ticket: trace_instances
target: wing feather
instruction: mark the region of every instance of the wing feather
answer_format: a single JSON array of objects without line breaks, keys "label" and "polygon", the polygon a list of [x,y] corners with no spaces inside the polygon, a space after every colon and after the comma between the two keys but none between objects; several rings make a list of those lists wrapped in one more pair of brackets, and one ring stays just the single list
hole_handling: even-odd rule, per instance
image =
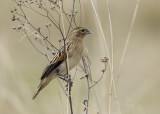
[{"label": "wing feather", "polygon": [[41,77],[41,81],[42,80],[46,77],[55,69],[65,60],[64,55],[62,52],[61,54],[58,54],[61,56],[57,56],[54,60],[51,61],[49,65],[45,68],[43,73]]},{"label": "wing feather", "polygon": [[[47,67],[45,68],[41,77],[41,80],[48,76],[51,72],[55,69],[65,60],[64,51],[64,47],[63,45],[60,49],[59,53],[58,51],[57,53],[53,59]],[[69,48],[71,48],[72,43],[70,42],[71,43],[67,42],[66,44],[67,48],[67,54],[69,49],[70,50]]]}]

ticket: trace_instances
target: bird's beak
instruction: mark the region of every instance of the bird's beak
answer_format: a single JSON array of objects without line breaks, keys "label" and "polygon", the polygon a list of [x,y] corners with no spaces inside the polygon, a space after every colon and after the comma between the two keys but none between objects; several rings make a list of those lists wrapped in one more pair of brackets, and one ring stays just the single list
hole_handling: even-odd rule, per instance
[{"label": "bird's beak", "polygon": [[85,33],[86,34],[92,34],[92,32],[91,31],[87,29]]}]

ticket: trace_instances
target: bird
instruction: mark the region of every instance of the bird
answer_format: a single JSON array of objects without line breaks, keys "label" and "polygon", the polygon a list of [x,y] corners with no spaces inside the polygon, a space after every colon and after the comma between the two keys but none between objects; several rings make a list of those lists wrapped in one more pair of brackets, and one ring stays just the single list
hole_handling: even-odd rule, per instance
[{"label": "bird", "polygon": [[[67,43],[60,48],[57,52],[53,58],[45,68],[40,79],[40,83],[32,99],[34,100],[42,89],[46,87],[51,81],[52,80],[61,76],[64,76],[67,72],[66,61],[67,59],[68,67],[69,67],[68,70],[70,70],[76,66],[79,62],[83,55],[83,41],[84,37],[88,34],[91,34],[91,32],[90,30],[83,27],[76,27],[70,32],[67,38]],[[65,50],[67,51],[64,51]]]}]

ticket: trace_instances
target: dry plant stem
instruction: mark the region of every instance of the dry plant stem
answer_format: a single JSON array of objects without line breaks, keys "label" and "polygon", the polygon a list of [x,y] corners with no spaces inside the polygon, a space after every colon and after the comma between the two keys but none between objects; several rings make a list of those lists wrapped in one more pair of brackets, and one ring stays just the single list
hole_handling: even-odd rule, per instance
[{"label": "dry plant stem", "polygon": [[[42,52],[34,45],[26,31],[27,29],[28,31],[28,27],[22,27],[24,28],[20,30],[22,30],[24,35],[26,35],[23,37],[27,37],[27,38],[33,47],[33,49],[34,47],[36,51],[46,57],[49,62],[49,60],[48,55],[43,53],[44,52]],[[19,19],[18,21],[23,22],[23,21]],[[26,23],[25,26],[27,26]],[[18,32],[22,33],[19,31],[18,31]],[[31,34],[33,34],[32,32]],[[16,31],[17,31],[17,30],[16,29]]]},{"label": "dry plant stem", "polygon": [[122,66],[126,53],[130,39],[133,28],[135,21],[139,6],[140,0],[137,0],[135,8],[131,22],[128,34],[126,40],[122,55],[120,62],[120,64],[118,70],[118,75],[116,85],[118,85],[119,76],[121,71]]},{"label": "dry plant stem", "polygon": [[110,29],[111,41],[111,53],[112,51],[111,58],[112,58],[111,61],[111,66],[112,64],[111,69],[111,80],[110,84],[111,82],[110,87],[109,99],[109,103],[108,107],[109,105],[108,112],[110,114],[111,114],[112,104],[112,94],[113,80],[113,58],[114,60],[113,51],[113,33],[112,26],[111,17],[109,4],[109,0],[107,0],[107,8],[109,20]]},{"label": "dry plant stem", "polygon": [[[63,33],[60,27],[60,22],[57,26],[56,22],[53,21],[50,17],[50,16],[55,20],[52,15],[46,8],[42,7],[42,11],[43,9],[46,13],[46,15],[44,15],[37,11],[31,7],[28,7],[24,5],[20,6],[18,5],[20,9],[23,14],[24,15],[17,14],[23,17],[24,19],[25,17],[25,19],[32,28],[34,28],[44,39],[44,41],[47,41],[52,47],[58,51],[58,49],[46,38],[44,36],[40,31],[37,31],[37,29],[31,24],[27,18],[27,17],[22,8],[22,6],[30,9],[40,15],[45,17],[49,19],[52,23],[60,32],[62,36],[63,37],[64,37]],[[14,0],[16,4],[17,3],[18,4],[16,0]]]},{"label": "dry plant stem", "polygon": [[[50,41],[46,38],[45,37],[41,32],[37,30],[35,26],[33,26],[27,18],[27,17],[23,10],[21,6],[19,6],[20,9],[23,14],[23,15],[18,14],[21,16],[25,19],[30,26],[34,29],[43,37],[44,41],[46,41],[55,49],[58,50]],[[17,3],[16,0],[15,2]],[[45,42],[45,43],[46,43],[47,42]]]},{"label": "dry plant stem", "polygon": [[88,88],[90,89],[92,88],[99,83],[103,78],[104,74],[106,71],[106,69],[108,62],[104,62],[104,69],[102,70],[102,74],[100,78],[96,81],[93,82],[95,83]]},{"label": "dry plant stem", "polygon": [[65,30],[64,20],[63,17],[62,12],[63,14],[62,10],[63,6],[63,2],[61,1],[59,1],[60,8],[61,12],[60,14],[62,23],[64,36],[66,35]]},{"label": "dry plant stem", "polygon": [[[82,103],[78,100],[76,99],[78,98],[72,97],[74,102],[79,103],[80,104],[91,112],[93,113],[91,114],[97,114],[97,112],[93,109],[90,107],[88,107]],[[58,78],[57,78],[60,86],[61,86],[62,89],[64,93],[68,98],[69,96],[65,89]]]},{"label": "dry plant stem", "polygon": [[33,43],[25,31],[24,31],[26,36],[31,44],[36,50],[38,52],[46,57],[49,62],[49,60],[47,54],[42,53]]},{"label": "dry plant stem", "polygon": [[[87,102],[86,107],[88,107],[89,103],[90,91],[90,86],[88,76],[89,75],[88,72],[87,63],[86,65],[85,57],[83,55],[82,59],[84,67],[84,69],[86,76],[85,76],[87,81],[88,93],[87,99],[86,102]],[[85,108],[86,112],[86,114],[88,114],[88,109],[89,108]]]},{"label": "dry plant stem", "polygon": [[[90,91],[91,87],[92,88],[99,83],[102,79],[106,70],[107,65],[108,61],[108,60],[105,56],[105,58],[101,60],[104,64],[104,69],[102,71],[102,75],[98,81],[94,81],[96,82],[91,86],[90,87],[88,76],[89,75],[88,72],[89,67],[88,69],[89,66],[87,65],[85,57],[89,60],[90,59],[86,56],[84,56],[83,55],[82,60],[84,67],[84,71],[86,75],[85,76],[87,80],[88,92],[87,101],[86,99],[84,103],[86,106],[87,108],[89,105]],[[86,114],[88,114],[88,110],[89,109],[85,108]],[[87,104],[85,104],[86,101]],[[103,60],[105,61],[102,61]]]},{"label": "dry plant stem", "polygon": [[[69,101],[71,114],[73,114],[72,101],[71,96],[71,92],[72,84],[71,77],[69,75],[68,59],[68,54],[65,53],[66,51],[67,53],[66,46],[66,40],[68,37],[72,24],[72,23],[74,16],[75,2],[75,0],[73,0],[73,5],[71,19],[70,24],[68,30],[68,31],[65,38],[63,36],[64,49],[64,54],[67,59],[65,59],[66,66],[67,72],[68,80],[71,80],[67,82],[68,87]],[[67,112],[68,114],[68,111]]]},{"label": "dry plant stem", "polygon": [[64,112],[62,100],[59,89],[58,91],[60,100],[60,102],[62,106],[62,113],[64,114]]},{"label": "dry plant stem", "polygon": [[111,81],[111,85],[113,85],[116,98],[117,98],[117,104],[119,108],[119,103],[117,94],[115,85],[114,80],[113,73],[111,69],[112,69],[111,66],[113,65],[111,65],[109,52],[105,38],[105,36],[100,22],[97,12],[95,8],[92,0],[90,0],[95,13],[98,23],[98,24],[100,28],[101,34],[102,32],[102,37],[104,41],[104,43],[107,53],[109,60],[109,64],[111,72],[111,77],[113,81]]},{"label": "dry plant stem", "polygon": [[[90,94],[90,86],[88,76],[86,77],[88,90],[87,103],[87,107],[89,106],[89,102]],[[88,114],[88,108],[86,110],[86,114]]]},{"label": "dry plant stem", "polygon": [[79,19],[80,17],[80,22],[79,26],[81,26],[81,0],[79,0],[79,4],[80,10],[80,16]]}]

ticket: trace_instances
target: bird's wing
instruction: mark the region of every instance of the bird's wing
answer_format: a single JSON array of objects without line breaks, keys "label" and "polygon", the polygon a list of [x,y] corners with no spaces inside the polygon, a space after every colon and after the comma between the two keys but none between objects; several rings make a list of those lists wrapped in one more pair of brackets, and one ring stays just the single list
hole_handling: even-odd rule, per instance
[{"label": "bird's wing", "polygon": [[51,72],[59,66],[65,59],[64,53],[62,52],[58,52],[50,63],[48,66],[47,64],[47,66],[44,70],[41,77],[41,80],[48,76]]},{"label": "bird's wing", "polygon": [[[44,70],[41,77],[41,80],[48,76],[51,72],[55,69],[64,61],[65,61],[65,57],[66,58],[64,54],[64,47],[63,45],[60,49],[60,51],[58,51],[52,60],[48,66],[47,64],[47,66]],[[71,46],[71,44],[69,43],[66,44],[67,52]]]}]

